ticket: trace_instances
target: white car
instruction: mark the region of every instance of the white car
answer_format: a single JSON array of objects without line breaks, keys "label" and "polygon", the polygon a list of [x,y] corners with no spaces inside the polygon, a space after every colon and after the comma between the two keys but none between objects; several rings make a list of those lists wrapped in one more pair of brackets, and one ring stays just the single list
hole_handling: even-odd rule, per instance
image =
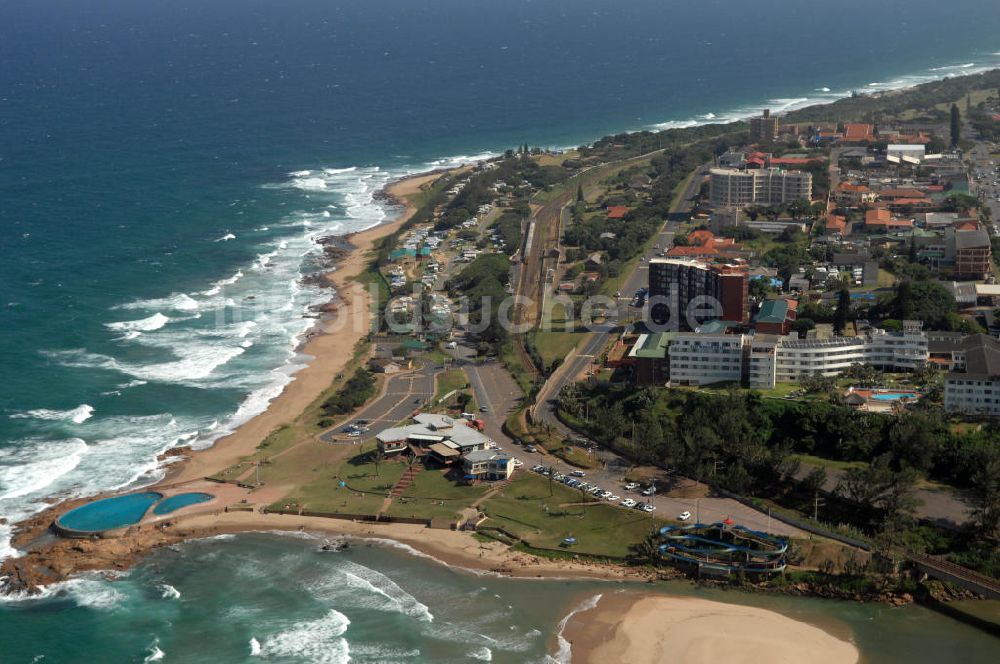
[{"label": "white car", "polygon": [[629,482],[624,485],[625,490],[631,491],[636,489],[640,486],[637,483],[633,482]]},{"label": "white car", "polygon": [[599,495],[600,497],[601,498],[606,500],[610,498],[613,494],[609,491],[604,490],[606,491],[601,491]]},{"label": "white car", "polygon": [[617,495],[612,494],[606,497],[606,499],[610,502],[615,502],[620,501],[621,497]]},{"label": "white car", "polygon": [[656,510],[656,506],[655,506],[651,504],[647,503],[643,505],[642,510],[645,512],[650,513]]},{"label": "white car", "polygon": [[636,501],[630,498],[626,498],[620,503],[623,507],[632,508],[636,506]]},{"label": "white car", "polygon": [[649,496],[653,496],[657,493],[655,487],[649,487],[641,492],[641,495],[649,497]]},{"label": "white car", "polygon": [[692,515],[689,511],[685,511],[678,515],[678,520],[682,521],[686,521],[690,519]]},{"label": "white car", "polygon": [[361,436],[361,432],[357,430],[353,430],[346,434],[350,437],[359,437]]}]

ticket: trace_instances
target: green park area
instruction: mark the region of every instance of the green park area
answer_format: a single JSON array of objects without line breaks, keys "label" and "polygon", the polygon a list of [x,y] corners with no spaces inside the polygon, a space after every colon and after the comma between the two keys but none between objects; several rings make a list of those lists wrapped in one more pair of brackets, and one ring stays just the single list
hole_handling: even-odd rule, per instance
[{"label": "green park area", "polygon": [[482,504],[481,509],[489,518],[484,525],[498,527],[520,538],[532,547],[559,549],[566,538],[576,537],[576,543],[565,548],[567,552],[604,556],[624,557],[629,554],[631,546],[643,540],[652,530],[662,527],[666,522],[636,510],[629,510],[603,503],[589,495],[538,475],[523,473],[512,484]]}]

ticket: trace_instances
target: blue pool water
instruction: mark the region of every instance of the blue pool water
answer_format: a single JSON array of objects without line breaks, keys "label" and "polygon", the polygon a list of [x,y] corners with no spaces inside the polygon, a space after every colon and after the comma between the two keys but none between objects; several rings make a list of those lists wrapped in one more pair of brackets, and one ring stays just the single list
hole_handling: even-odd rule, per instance
[{"label": "blue pool water", "polygon": [[919,396],[915,393],[883,393],[881,394],[875,394],[871,397],[873,400],[884,401],[892,401],[902,399],[902,398],[915,399]]},{"label": "blue pool water", "polygon": [[146,492],[98,500],[68,512],[58,519],[58,525],[68,529],[87,532],[98,532],[123,527],[138,522],[152,505],[162,498],[162,494],[154,492]]},{"label": "blue pool water", "polygon": [[178,509],[212,500],[215,496],[205,493],[183,493],[167,498],[154,507],[153,513],[157,515],[162,515],[170,513]]}]

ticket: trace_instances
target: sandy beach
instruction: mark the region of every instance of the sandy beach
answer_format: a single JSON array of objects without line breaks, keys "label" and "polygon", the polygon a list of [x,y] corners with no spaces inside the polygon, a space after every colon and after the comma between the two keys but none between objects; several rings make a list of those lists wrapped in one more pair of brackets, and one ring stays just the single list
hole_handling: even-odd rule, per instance
[{"label": "sandy beach", "polygon": [[859,652],[852,643],[838,638],[815,626],[760,608],[730,604],[689,597],[643,596],[629,594],[603,595],[595,607],[575,614],[567,624],[564,636],[572,645],[572,662],[610,664],[625,662],[632,664],[717,664],[723,662],[727,664],[801,664],[853,664],[859,661]]},{"label": "sandy beach", "polygon": [[113,538],[92,540],[51,539],[47,532],[53,516],[90,501],[94,497],[64,502],[19,524],[14,544],[30,552],[21,559],[7,559],[1,572],[14,577],[18,586],[27,588],[59,581],[86,570],[126,570],[154,549],[191,539],[229,533],[256,531],[309,531],[325,536],[359,538],[399,544],[451,567],[515,577],[548,577],[649,580],[649,571],[577,561],[552,560],[518,552],[498,542],[482,543],[464,532],[428,528],[421,525],[356,522],[349,520],[263,513],[259,511],[224,511],[223,506],[244,503],[257,508],[279,498],[285,489],[269,487],[253,492],[235,485],[211,483],[203,479],[237,463],[242,458],[252,454],[272,431],[293,421],[328,388],[336,374],[351,360],[355,346],[370,331],[371,299],[363,285],[353,280],[367,268],[375,242],[399,229],[416,211],[409,198],[442,175],[442,171],[410,177],[390,185],[385,192],[405,209],[396,219],[348,237],[353,248],[327,276],[341,304],[331,316],[319,325],[301,351],[313,358],[263,412],[208,449],[190,452],[171,465],[167,478],[150,488],[168,495],[183,491],[207,491],[217,497],[210,505],[185,508],[163,518],[149,520]]},{"label": "sandy beach", "polygon": [[441,176],[441,171],[406,178],[387,186],[386,193],[405,208],[395,220],[352,235],[348,238],[354,249],[325,277],[336,290],[340,306],[332,316],[317,326],[316,332],[302,348],[301,352],[311,357],[308,366],[297,373],[281,394],[268,405],[267,409],[240,427],[236,432],[219,440],[210,448],[195,452],[172,472],[166,481],[171,484],[198,479],[215,473],[236,463],[241,458],[252,454],[269,433],[281,426],[292,422],[327,388],[352,357],[355,346],[369,332],[371,321],[371,301],[363,285],[353,280],[366,269],[371,251],[376,241],[393,233],[409,220],[418,209],[410,202],[410,197]]}]

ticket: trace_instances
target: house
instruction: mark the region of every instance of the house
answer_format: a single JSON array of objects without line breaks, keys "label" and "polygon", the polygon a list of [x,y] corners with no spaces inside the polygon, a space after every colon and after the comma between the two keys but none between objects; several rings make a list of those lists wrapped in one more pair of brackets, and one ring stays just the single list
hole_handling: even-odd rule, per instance
[{"label": "house", "polygon": [[846,217],[833,214],[827,216],[825,229],[827,235],[840,236],[849,235],[849,227],[847,223]]},{"label": "house", "polygon": [[708,260],[713,259],[719,255],[719,251],[712,246],[675,246],[666,252],[667,258],[682,258]]},{"label": "house", "polygon": [[598,251],[593,253],[588,256],[585,262],[585,266],[592,269],[600,267],[603,263],[603,257],[602,252]]},{"label": "house", "polygon": [[501,481],[509,479],[515,468],[514,459],[507,453],[493,449],[485,449],[465,454],[461,461],[465,481],[485,480],[492,481]]},{"label": "house", "polygon": [[370,365],[371,370],[376,373],[389,374],[397,373],[402,370],[402,367],[397,363],[392,360],[382,359],[376,359],[371,362]]},{"label": "house", "polygon": [[877,232],[888,233],[911,229],[914,222],[910,219],[900,219],[893,216],[891,211],[887,208],[877,208],[866,211],[865,216],[865,227],[868,232]]},{"label": "house", "polygon": [[693,231],[688,236],[688,240],[691,245],[703,246],[711,242],[714,238],[714,234],[710,231],[702,229]]},{"label": "house", "polygon": [[380,451],[386,455],[407,451],[411,445],[428,456],[446,465],[453,463],[459,457],[470,452],[494,447],[494,441],[476,429],[466,420],[452,418],[444,415],[419,413],[414,418],[414,424],[388,428],[376,434],[376,440]]},{"label": "house", "polygon": [[855,143],[875,140],[874,131],[874,127],[872,124],[860,123],[844,123],[844,129],[842,143]]},{"label": "house", "polygon": [[791,328],[791,323],[796,319],[797,301],[793,299],[773,299],[763,301],[754,319],[754,326],[758,333],[766,334],[787,335]]},{"label": "house", "polygon": [[620,220],[625,218],[629,213],[631,209],[626,206],[609,206],[607,209],[607,219],[612,220]]},{"label": "house", "polygon": [[849,183],[844,182],[839,185],[835,194],[835,199],[838,204],[849,207],[858,207],[865,204],[874,203],[879,197],[877,193],[873,191],[866,185]]}]

